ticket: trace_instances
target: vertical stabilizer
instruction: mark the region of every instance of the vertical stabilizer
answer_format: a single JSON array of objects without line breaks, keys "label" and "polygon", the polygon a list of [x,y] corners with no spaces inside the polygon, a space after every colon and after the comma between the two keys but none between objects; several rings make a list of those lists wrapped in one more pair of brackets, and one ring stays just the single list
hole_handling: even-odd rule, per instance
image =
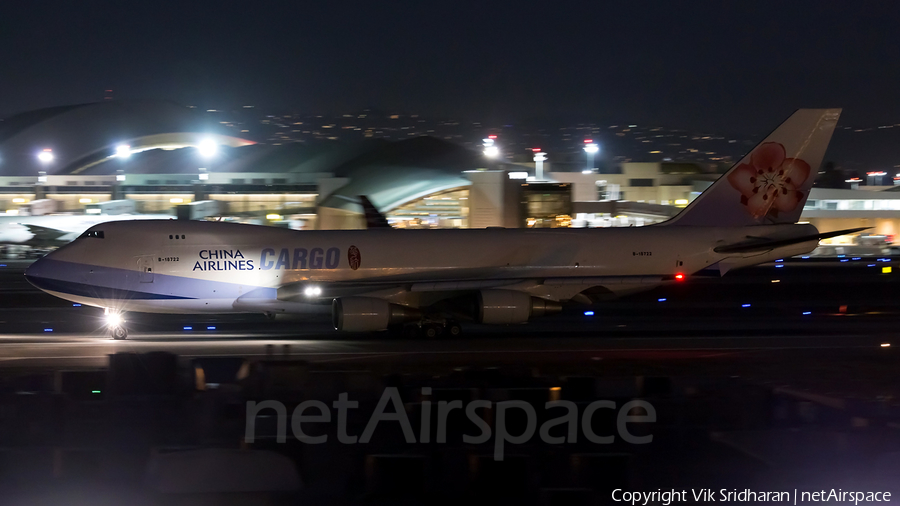
[{"label": "vertical stabilizer", "polygon": [[675,217],[661,225],[684,226],[737,226],[797,223],[842,109],[799,109]]}]

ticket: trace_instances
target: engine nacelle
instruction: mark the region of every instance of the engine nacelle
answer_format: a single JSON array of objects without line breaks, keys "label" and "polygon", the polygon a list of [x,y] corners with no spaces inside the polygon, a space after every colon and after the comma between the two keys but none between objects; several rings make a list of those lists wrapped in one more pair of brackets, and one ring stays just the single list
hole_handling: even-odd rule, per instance
[{"label": "engine nacelle", "polygon": [[476,310],[477,322],[489,324],[505,324],[524,323],[532,317],[560,312],[563,306],[558,302],[534,297],[526,293],[509,290],[481,290],[478,294]]},{"label": "engine nacelle", "polygon": [[383,299],[368,297],[344,297],[334,299],[332,306],[332,320],[335,329],[339,331],[358,332],[386,330],[390,324],[400,323],[421,317],[421,313],[416,309],[389,303]]}]

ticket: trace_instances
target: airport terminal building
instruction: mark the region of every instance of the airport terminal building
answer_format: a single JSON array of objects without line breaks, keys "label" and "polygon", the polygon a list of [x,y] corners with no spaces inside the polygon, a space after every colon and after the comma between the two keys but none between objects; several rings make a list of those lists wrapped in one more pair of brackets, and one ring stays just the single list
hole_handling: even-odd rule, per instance
[{"label": "airport terminal building", "polygon": [[[582,227],[643,226],[673,217],[718,176],[690,163],[622,163],[609,170],[554,171],[552,152],[539,181],[534,164],[496,160],[447,141],[424,135],[400,141],[369,139],[354,143],[264,144],[245,139],[233,125],[210,123],[201,112],[172,103],[112,101],[24,112],[0,122],[0,205],[7,215],[62,213],[166,213],[189,219],[214,218],[306,229],[346,229],[366,226],[358,196],[365,194],[395,227]],[[861,190],[813,189],[801,218],[824,230],[871,226],[874,233],[892,237],[900,228],[900,191]]]}]

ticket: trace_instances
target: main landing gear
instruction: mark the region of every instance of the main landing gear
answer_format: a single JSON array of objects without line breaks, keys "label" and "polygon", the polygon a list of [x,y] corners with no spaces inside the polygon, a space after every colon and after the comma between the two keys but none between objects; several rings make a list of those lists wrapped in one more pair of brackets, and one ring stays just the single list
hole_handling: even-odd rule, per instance
[{"label": "main landing gear", "polygon": [[125,322],[121,314],[110,310],[109,308],[106,308],[104,313],[108,330],[111,337],[116,340],[123,340],[127,338],[127,330],[125,326]]},{"label": "main landing gear", "polygon": [[407,324],[404,329],[407,336],[413,338],[423,337],[429,339],[435,339],[440,337],[449,338],[454,338],[462,336],[462,328],[457,320],[440,317],[426,317],[419,321]]}]

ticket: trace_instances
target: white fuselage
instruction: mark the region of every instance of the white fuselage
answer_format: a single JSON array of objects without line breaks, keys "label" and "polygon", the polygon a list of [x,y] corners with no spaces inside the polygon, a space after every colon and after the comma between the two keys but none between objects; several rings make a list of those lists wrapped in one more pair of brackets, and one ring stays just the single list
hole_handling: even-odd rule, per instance
[{"label": "white fuselage", "polygon": [[739,242],[749,235],[800,237],[817,233],[810,225],[777,225],[748,227],[651,227],[595,229],[501,229],[298,231],[260,226],[188,221],[109,222],[90,228],[104,237],[81,237],[35,263],[26,274],[31,282],[45,291],[76,302],[128,311],[196,313],[201,312],[247,312],[278,300],[278,288],[295,285],[322,287],[307,303],[327,303],[337,294],[377,294],[404,303],[398,292],[447,289],[448,282],[458,283],[457,289],[514,285],[539,297],[566,300],[575,293],[534,287],[575,284],[579,291],[617,279],[644,285],[645,290],[678,273],[689,275],[725,260],[733,267],[755,264],[813,250],[816,240],[761,253],[723,255],[712,251],[718,245]]}]

